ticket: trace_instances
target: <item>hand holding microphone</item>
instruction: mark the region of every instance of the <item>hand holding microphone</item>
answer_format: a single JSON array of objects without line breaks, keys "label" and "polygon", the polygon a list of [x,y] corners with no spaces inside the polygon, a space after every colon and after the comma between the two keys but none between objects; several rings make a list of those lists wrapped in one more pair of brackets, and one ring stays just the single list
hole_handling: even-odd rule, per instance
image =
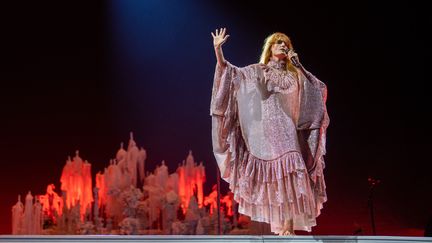
[{"label": "hand holding microphone", "polygon": [[300,67],[300,63],[299,61],[298,54],[293,51],[295,50],[290,49],[286,49],[285,52],[288,57],[294,66],[299,67]]}]

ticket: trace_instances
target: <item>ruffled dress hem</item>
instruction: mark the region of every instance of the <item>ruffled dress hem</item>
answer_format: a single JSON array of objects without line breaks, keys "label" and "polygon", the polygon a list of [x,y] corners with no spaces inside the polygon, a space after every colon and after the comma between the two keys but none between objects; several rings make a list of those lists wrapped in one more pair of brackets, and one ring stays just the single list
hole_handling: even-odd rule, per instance
[{"label": "ruffled dress hem", "polygon": [[269,223],[271,226],[271,231],[278,234],[282,231],[285,220],[293,220],[294,230],[301,230],[311,232],[312,227],[316,225],[316,217],[319,215],[324,203],[327,199],[325,191],[325,187],[323,174],[317,175],[317,179],[316,184],[311,180],[302,157],[300,153],[296,151],[291,151],[274,160],[262,160],[254,156],[246,151],[243,162],[238,167],[238,173],[229,173],[233,175],[237,174],[237,178],[227,178],[231,190],[234,194],[234,198],[239,204],[239,213],[250,216],[252,220]]}]

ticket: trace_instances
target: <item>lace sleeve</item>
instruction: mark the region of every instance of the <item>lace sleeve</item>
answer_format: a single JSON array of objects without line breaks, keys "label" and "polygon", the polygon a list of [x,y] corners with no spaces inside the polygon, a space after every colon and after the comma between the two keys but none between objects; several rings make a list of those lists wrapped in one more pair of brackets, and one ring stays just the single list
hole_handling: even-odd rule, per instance
[{"label": "lace sleeve", "polygon": [[217,65],[215,72],[210,109],[210,114],[212,117],[212,136],[213,152],[221,172],[222,179],[228,180],[233,175],[236,161],[238,161],[238,156],[242,153],[238,151],[243,148],[243,146],[238,119],[237,103],[235,93],[239,83],[246,80],[248,76],[248,72],[249,68],[239,68],[229,63],[228,62],[226,67],[222,68]]}]

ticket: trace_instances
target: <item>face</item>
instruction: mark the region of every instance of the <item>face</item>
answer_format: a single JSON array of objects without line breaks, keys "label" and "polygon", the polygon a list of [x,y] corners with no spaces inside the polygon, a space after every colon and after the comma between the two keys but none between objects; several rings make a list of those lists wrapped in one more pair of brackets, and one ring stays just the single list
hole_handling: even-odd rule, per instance
[{"label": "face", "polygon": [[287,52],[288,54],[289,49],[286,43],[282,40],[277,40],[271,47],[271,52],[273,57],[276,57],[280,59],[283,59],[287,57]]}]

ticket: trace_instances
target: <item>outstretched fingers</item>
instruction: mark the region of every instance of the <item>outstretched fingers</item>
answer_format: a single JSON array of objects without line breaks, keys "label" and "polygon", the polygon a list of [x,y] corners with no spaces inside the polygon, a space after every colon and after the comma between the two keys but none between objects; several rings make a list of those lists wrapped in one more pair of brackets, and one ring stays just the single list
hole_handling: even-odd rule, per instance
[{"label": "outstretched fingers", "polygon": [[223,42],[224,42],[228,39],[229,35],[227,35],[223,38]]},{"label": "outstretched fingers", "polygon": [[213,38],[213,43],[215,47],[219,47],[226,42],[229,36],[230,35],[226,35],[226,28],[219,28],[214,31],[214,34],[212,31],[211,34]]}]

